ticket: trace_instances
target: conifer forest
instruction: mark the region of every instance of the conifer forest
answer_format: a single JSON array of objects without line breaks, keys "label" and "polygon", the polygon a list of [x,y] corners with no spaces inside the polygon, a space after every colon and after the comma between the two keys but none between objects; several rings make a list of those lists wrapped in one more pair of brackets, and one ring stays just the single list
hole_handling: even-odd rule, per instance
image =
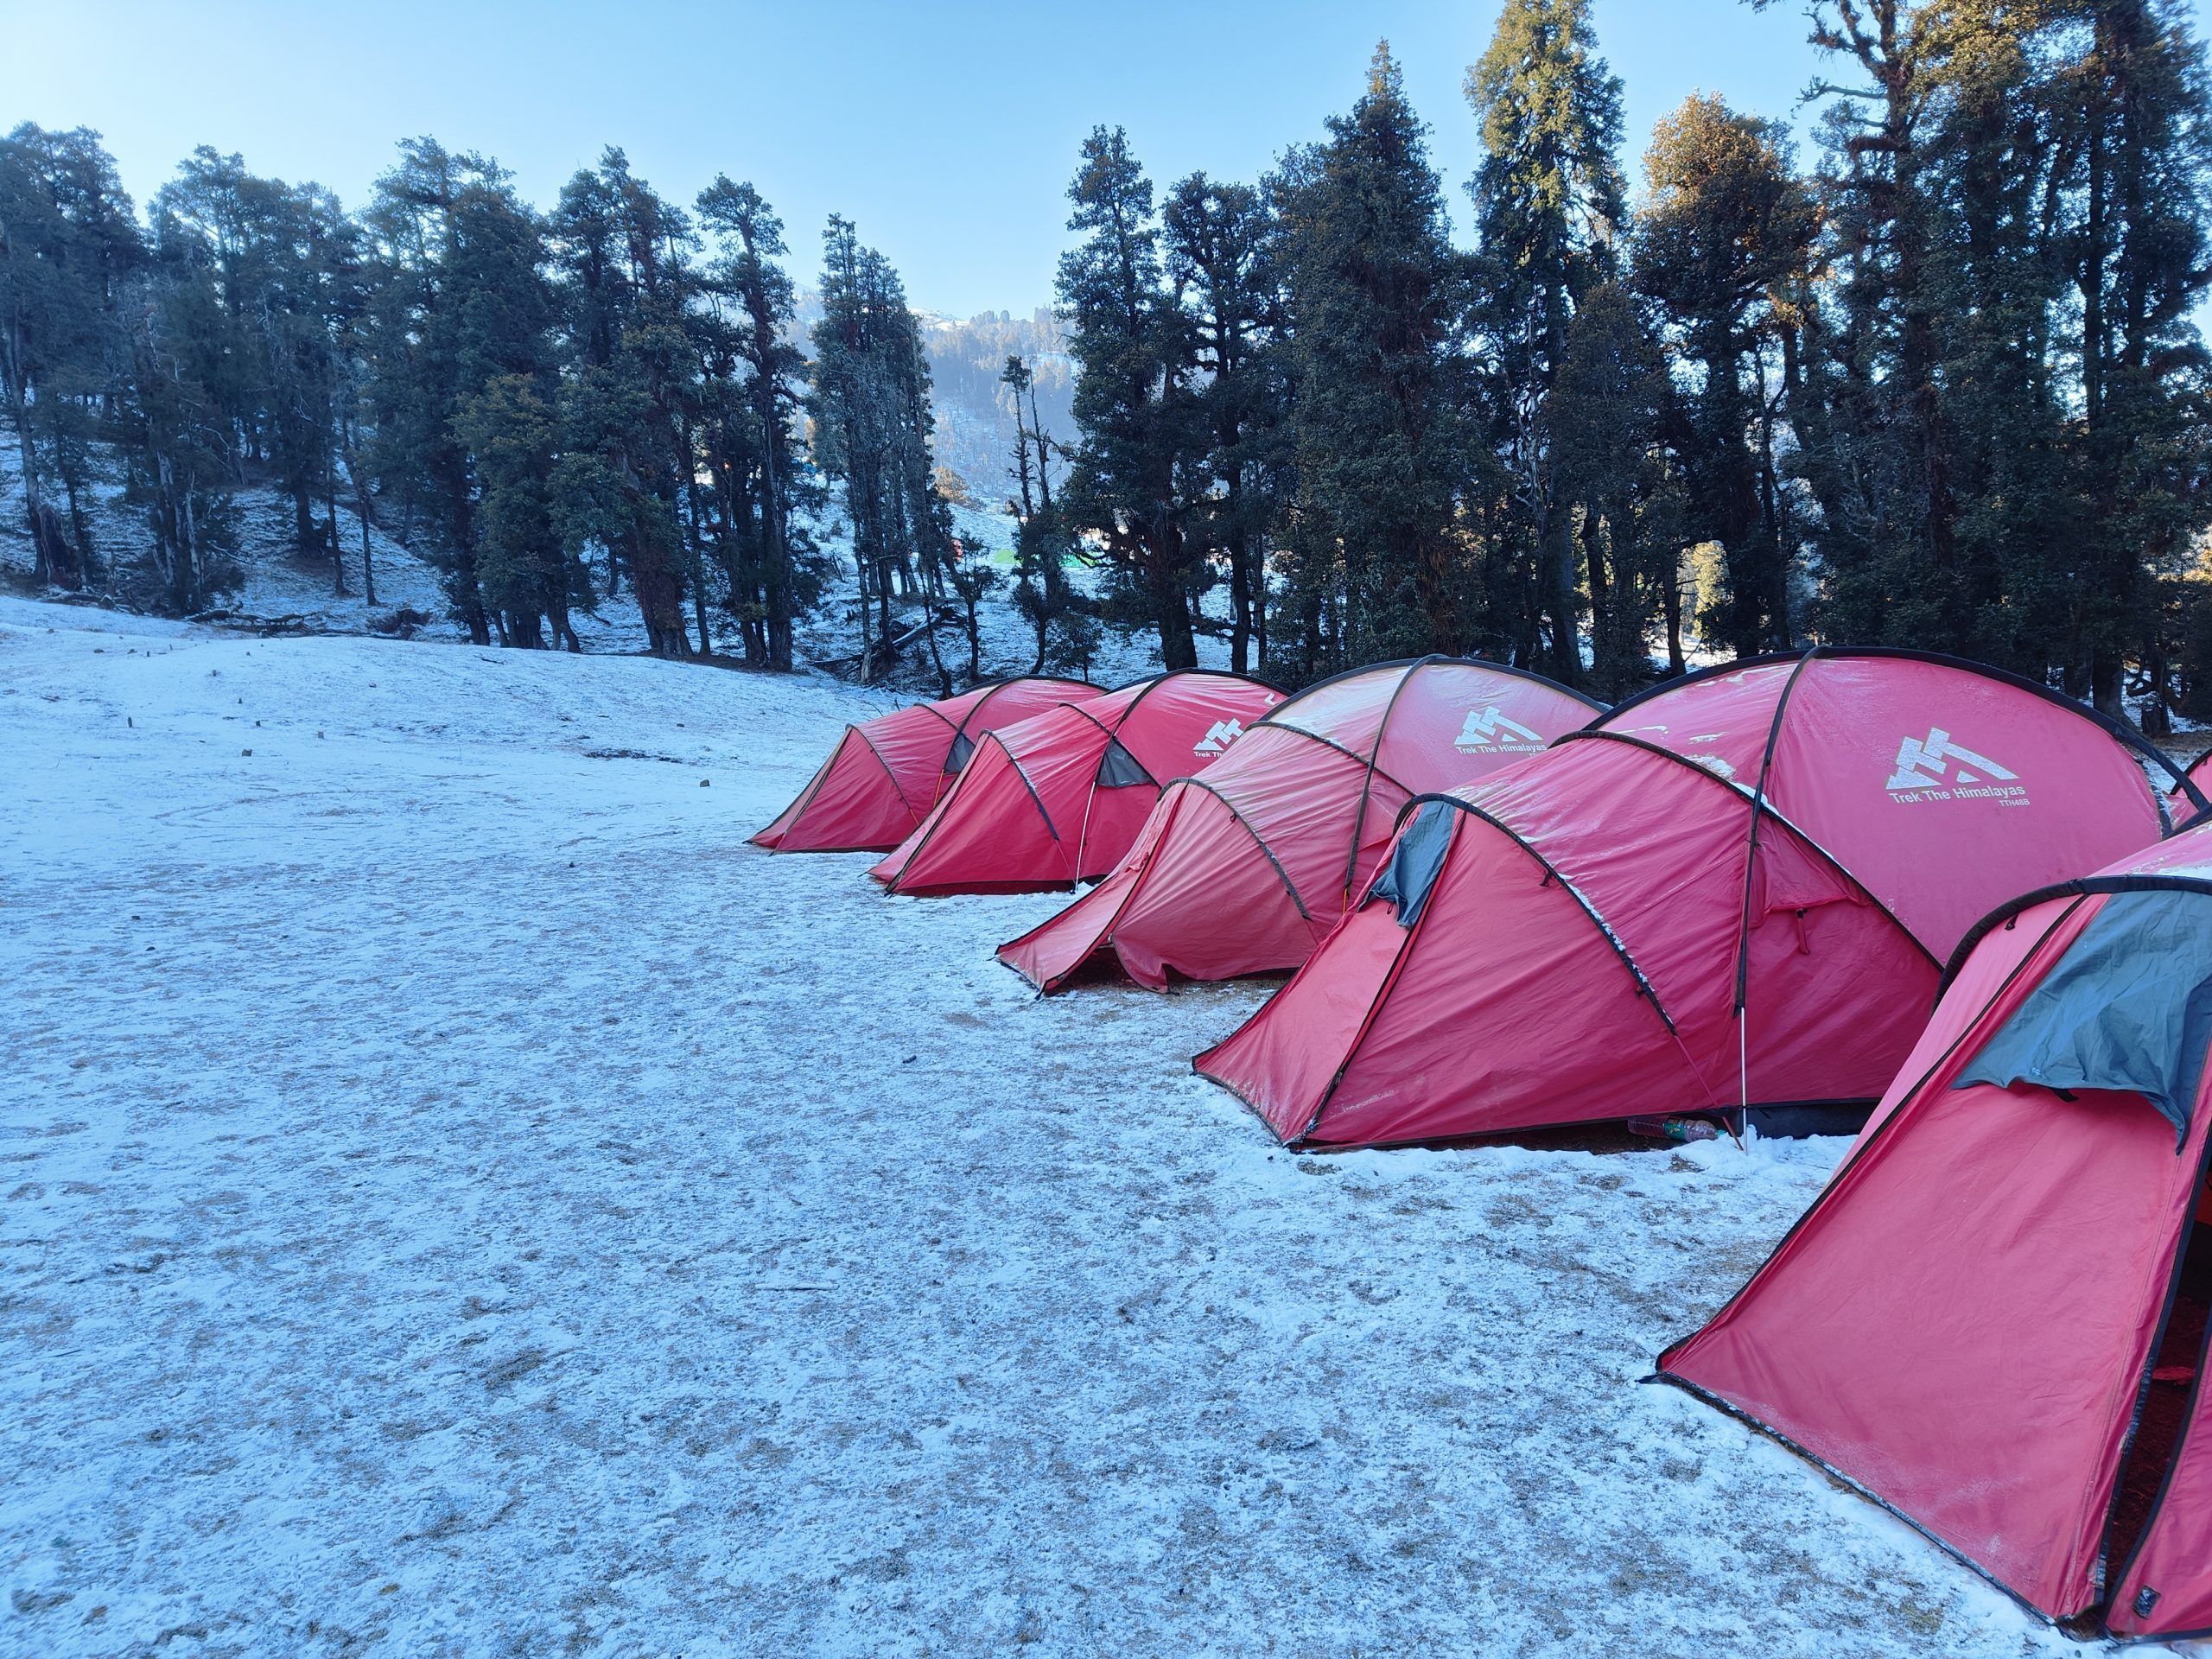
[{"label": "conifer forest", "polygon": [[[1072,156],[1050,345],[962,366],[1007,420],[990,476],[959,475],[938,454],[931,356],[897,269],[843,218],[821,226],[818,284],[795,287],[789,226],[735,158],[694,200],[668,200],[613,146],[545,203],[525,200],[495,157],[406,137],[367,199],[349,203],[203,147],[145,202],[130,200],[98,132],[19,124],[0,142],[0,378],[36,582],[178,617],[215,606],[234,578],[237,498],[260,488],[286,502],[297,556],[375,594],[371,526],[435,564],[451,619],[479,645],[581,650],[573,616],[627,594],[655,654],[793,668],[797,623],[832,606],[856,678],[905,674],[948,689],[982,672],[976,610],[988,594],[1018,609],[1035,668],[1082,667],[1107,629],[1145,642],[1166,668],[1193,664],[1202,635],[1225,640],[1227,665],[1293,685],[1381,658],[1478,652],[1611,699],[1700,661],[1827,641],[1942,650],[2012,669],[2162,733],[2212,715],[2212,365],[2202,339],[2212,257],[2212,83],[2191,10],[2177,0],[1816,0],[1814,142],[1800,148],[1771,111],[1694,95],[1645,133],[1632,133],[1587,0],[1509,0],[1453,110],[1414,110],[1387,42],[1345,69],[1344,109],[1262,177],[1154,179],[1122,129],[1101,125]],[[1464,190],[1446,190],[1427,148],[1436,122],[1472,123],[1484,157]],[[950,506],[973,491],[1004,505],[1004,557],[956,526]],[[1800,29],[1795,12],[1753,0],[1746,27]],[[1039,406],[1048,368],[1071,385]]]}]

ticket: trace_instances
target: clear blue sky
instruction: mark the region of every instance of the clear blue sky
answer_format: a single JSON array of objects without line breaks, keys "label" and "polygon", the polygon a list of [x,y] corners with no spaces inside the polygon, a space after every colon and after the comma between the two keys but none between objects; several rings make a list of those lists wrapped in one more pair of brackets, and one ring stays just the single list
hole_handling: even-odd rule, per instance
[{"label": "clear blue sky", "polygon": [[[754,181],[784,216],[804,281],[825,214],[842,211],[901,269],[915,304],[957,315],[1046,303],[1064,232],[1065,189],[1082,137],[1094,123],[1122,124],[1157,181],[1193,170],[1249,180],[1355,99],[1374,42],[1389,38],[1447,177],[1457,225],[1477,146],[1460,81],[1488,39],[1497,1],[1139,0],[1086,5],[788,0],[781,4],[415,0],[352,6],[233,0],[0,0],[0,121],[99,129],[142,202],[196,143],[241,152],[256,171],[324,183],[356,205],[403,137],[422,133],[498,156],[532,200],[549,205],[562,180],[612,142],[626,148],[638,173],[685,203],[719,170]],[[1624,82],[1631,161],[1659,115],[1700,88],[1759,114],[1789,117],[1815,66],[1802,14],[1787,1],[1757,14],[1736,0],[1599,0],[1600,45]]]}]

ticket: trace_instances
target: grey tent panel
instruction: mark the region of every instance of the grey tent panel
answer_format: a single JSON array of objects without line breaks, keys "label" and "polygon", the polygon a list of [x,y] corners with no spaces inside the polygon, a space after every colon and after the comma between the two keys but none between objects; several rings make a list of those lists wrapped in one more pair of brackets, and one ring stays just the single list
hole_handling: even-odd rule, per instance
[{"label": "grey tent panel", "polygon": [[944,769],[948,774],[957,773],[963,771],[975,751],[976,744],[963,731],[956,734],[951,743]]},{"label": "grey tent panel", "polygon": [[1116,739],[1109,743],[1096,774],[1096,785],[1108,788],[1154,785],[1155,781]]},{"label": "grey tent panel", "polygon": [[2063,958],[1985,1046],[1954,1085],[2033,1084],[2056,1090],[2096,1090],[2139,1092],[2185,1141],[2212,1033],[2212,919],[2199,896],[2178,890],[2121,892],[2110,897]]},{"label": "grey tent panel", "polygon": [[1399,925],[1409,929],[1414,925],[1426,906],[1451,841],[1456,809],[1440,801],[1427,801],[1420,806],[1411,824],[1402,831],[1388,861],[1370,887],[1368,899],[1382,899],[1396,904]]}]

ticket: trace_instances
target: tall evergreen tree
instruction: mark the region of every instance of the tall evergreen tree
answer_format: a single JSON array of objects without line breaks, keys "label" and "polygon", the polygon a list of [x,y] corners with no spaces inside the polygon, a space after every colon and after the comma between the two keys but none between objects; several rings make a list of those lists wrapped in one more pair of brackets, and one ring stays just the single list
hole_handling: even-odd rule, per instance
[{"label": "tall evergreen tree", "polygon": [[125,287],[142,264],[144,250],[130,204],[97,134],[83,129],[54,133],[25,123],[0,140],[0,391],[17,446],[29,537],[41,580],[73,587],[84,585],[95,560],[87,524],[88,449],[107,393],[122,368]]},{"label": "tall evergreen tree", "polygon": [[1928,10],[1908,0],[1821,0],[1812,8],[1812,41],[1853,76],[1847,84],[1823,83],[1822,167],[1816,184],[1826,221],[1827,281],[1805,294],[1803,341],[1789,394],[1808,480],[1821,506],[1816,538],[1830,628],[1853,640],[1914,642],[1969,650],[1979,600],[1964,578],[1959,551],[1949,404],[1942,378],[1941,289],[1936,267],[1941,188],[1929,146],[1933,93]]},{"label": "tall evergreen tree", "polygon": [[1373,54],[1364,92],[1347,116],[1330,119],[1328,142],[1292,162],[1276,184],[1289,323],[1286,362],[1294,405],[1289,424],[1296,479],[1282,513],[1290,575],[1281,625],[1297,674],[1312,676],[1382,657],[1465,650],[1483,638],[1484,600],[1457,504],[1473,436],[1457,413],[1464,399],[1459,329],[1465,297],[1464,263],[1450,246],[1440,181],[1427,156],[1425,129],[1406,100],[1399,69],[1384,42]]},{"label": "tall evergreen tree", "polygon": [[1560,498],[1542,413],[1565,353],[1573,315],[1591,292],[1617,275],[1616,243],[1625,213],[1617,154],[1621,139],[1620,85],[1598,53],[1589,0],[1505,0],[1491,45],[1466,77],[1466,95],[1480,127],[1485,156],[1471,183],[1479,250],[1478,321],[1495,358],[1494,441],[1509,462],[1526,520],[1547,636],[1544,660],[1552,675],[1571,684],[1580,679],[1573,504]]},{"label": "tall evergreen tree", "polygon": [[1192,347],[1188,320],[1166,285],[1153,186],[1129,149],[1124,131],[1100,127],[1084,142],[1081,165],[1068,194],[1074,207],[1068,226],[1084,239],[1060,260],[1058,279],[1060,318],[1072,327],[1071,350],[1078,368],[1072,406],[1080,436],[1064,490],[1063,506],[1071,529],[1100,537],[1121,601],[1155,628],[1163,664],[1172,670],[1197,664],[1192,608],[1210,582],[1203,543],[1190,533],[1195,480],[1183,462],[1193,448]]},{"label": "tall evergreen tree", "polygon": [[742,543],[744,553],[734,567],[733,583],[759,610],[759,626],[745,633],[749,659],[778,670],[793,667],[793,619],[820,594],[819,561],[793,517],[811,500],[800,463],[794,418],[804,393],[804,358],[789,338],[795,307],[792,281],[779,262],[786,253],[781,222],[752,185],[719,175],[696,203],[702,226],[720,241],[719,257],[709,276],[709,291],[730,310],[732,347],[746,374],[741,405],[749,421],[741,443],[734,432],[715,459],[728,534]]},{"label": "tall evergreen tree", "polygon": [[1276,350],[1282,313],[1271,210],[1265,194],[1247,185],[1214,183],[1200,172],[1179,182],[1161,213],[1167,279],[1186,308],[1195,379],[1194,467],[1201,480],[1192,532],[1227,566],[1230,607],[1230,665],[1239,674],[1266,662],[1267,541],[1285,476],[1285,386]]},{"label": "tall evergreen tree", "polygon": [[588,575],[556,519],[553,481],[560,448],[558,412],[550,374],[494,376],[463,399],[453,420],[454,437],[468,450],[477,492],[474,516],[477,575],[486,605],[498,620],[503,643],[535,649],[549,642],[582,652],[570,614],[573,605],[589,601]]},{"label": "tall evergreen tree", "polygon": [[2208,118],[2202,54],[2177,6],[2101,0],[1833,0],[1815,9],[1815,42],[1857,71],[1861,85],[1832,88],[1821,196],[1832,279],[1808,290],[1789,401],[1802,471],[1821,505],[1815,533],[1828,626],[1858,638],[1941,645],[2049,676],[2118,714],[2129,658],[2145,665],[2154,709],[2164,709],[2171,629],[2156,572],[2178,572],[2204,523],[2202,349],[2191,314],[2212,275],[2203,257]]},{"label": "tall evergreen tree", "polygon": [[895,652],[894,599],[920,596],[931,611],[922,632],[934,652],[934,607],[954,557],[950,509],[935,490],[930,372],[918,327],[897,274],[879,252],[861,245],[852,223],[833,215],[825,230],[821,319],[813,328],[816,457],[827,474],[842,481],[855,555],[865,676],[889,667]]},{"label": "tall evergreen tree", "polygon": [[188,615],[237,582],[235,491],[241,473],[235,422],[238,380],[226,353],[228,319],[207,245],[167,215],[156,216],[151,257],[130,300],[130,357],[120,418],[128,497],[143,509],[152,540],[150,556],[159,608]]},{"label": "tall evergreen tree", "polygon": [[220,357],[211,363],[210,391],[217,397],[240,482],[266,476],[292,504],[295,547],[302,556],[330,556],[335,589],[343,592],[343,570],[337,556],[334,502],[338,409],[348,325],[362,299],[359,230],[329,191],[255,176],[235,153],[226,156],[203,145],[155,198],[154,214],[173,246],[190,238],[212,275]]},{"label": "tall evergreen tree", "polygon": [[580,171],[563,187],[549,228],[571,365],[563,421],[565,452],[554,480],[556,514],[573,547],[601,545],[609,555],[609,586],[626,573],[653,654],[683,658],[693,654],[684,607],[687,581],[696,581],[696,501],[685,499],[697,475],[690,430],[697,376],[687,314],[694,287],[687,257],[692,237],[687,219],[632,173],[623,151],[609,147],[597,168]]},{"label": "tall evergreen tree", "polygon": [[1671,435],[1686,472],[1690,540],[1719,544],[1727,575],[1723,612],[1700,621],[1740,655],[1789,647],[1794,640],[1782,491],[1774,461],[1774,432],[1780,392],[1778,361],[1787,321],[1783,298],[1804,282],[1816,221],[1813,201],[1791,169],[1785,134],[1766,123],[1733,112],[1718,99],[1698,93],[1659,123],[1645,161],[1649,197],[1634,239],[1634,284],[1662,308],[1676,359],[1686,369],[1682,414]]},{"label": "tall evergreen tree", "polygon": [[1580,503],[1580,540],[1591,601],[1591,684],[1599,696],[1618,700],[1650,679],[1649,631],[1655,621],[1663,623],[1668,671],[1679,675],[1685,667],[1677,567],[1684,535],[1684,504],[1663,439],[1675,403],[1660,347],[1635,298],[1618,284],[1593,289],[1574,316],[1547,410],[1547,442],[1561,498]]},{"label": "tall evergreen tree", "polygon": [[500,378],[537,378],[547,369],[550,302],[545,287],[543,232],[496,163],[473,155],[454,155],[427,137],[402,143],[399,164],[380,179],[364,219],[373,239],[372,289],[364,336],[370,362],[365,402],[375,433],[366,464],[400,508],[400,539],[426,531],[428,554],[441,573],[451,610],[477,644],[489,644],[504,619],[485,596],[478,569],[477,479],[469,451],[454,424],[464,405]]},{"label": "tall evergreen tree", "polygon": [[[2059,79],[2060,131],[2076,140],[2072,215],[2061,253],[2081,315],[2079,477],[2083,571],[2081,629],[2069,666],[2107,710],[2120,707],[2122,665],[2132,651],[2145,669],[2150,719],[2163,727],[2171,698],[2158,594],[2181,578],[2212,514],[2212,373],[2198,321],[2212,276],[2212,94],[2202,44],[2190,35],[2190,9],[2172,0],[2084,0],[2071,9],[2088,23],[2088,48]],[[2212,664],[2199,658],[2193,671],[2202,678]]]}]

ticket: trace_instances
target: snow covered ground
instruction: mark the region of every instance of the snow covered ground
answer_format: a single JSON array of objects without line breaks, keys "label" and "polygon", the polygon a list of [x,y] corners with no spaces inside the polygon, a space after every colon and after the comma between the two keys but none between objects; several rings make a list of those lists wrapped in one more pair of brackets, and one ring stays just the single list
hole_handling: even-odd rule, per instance
[{"label": "snow covered ground", "polygon": [[855,857],[769,857],[742,843],[799,785],[861,700],[829,684],[654,663],[336,637],[256,642],[178,626],[0,599],[0,1654],[143,1654],[1103,1655],[2013,1656],[2077,1650],[1898,1524],[1716,1413],[1635,1379],[1736,1286],[1813,1193],[1840,1147],[1787,1142],[1613,1155],[1518,1148],[1293,1158],[1185,1062],[1254,1007],[1264,988],[1098,988],[1040,1002],[989,953],[1061,899],[886,899]]}]

